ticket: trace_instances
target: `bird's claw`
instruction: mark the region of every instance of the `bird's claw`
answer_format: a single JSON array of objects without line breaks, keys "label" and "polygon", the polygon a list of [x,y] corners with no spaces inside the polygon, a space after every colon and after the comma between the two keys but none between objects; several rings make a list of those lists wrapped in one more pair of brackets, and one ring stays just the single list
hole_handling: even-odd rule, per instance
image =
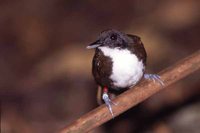
[{"label": "bird's claw", "polygon": [[113,109],[112,111],[112,105],[111,107],[112,103],[114,105],[118,105],[116,103],[112,102],[108,95],[108,93],[104,92],[102,96],[102,100],[103,99],[111,114],[114,119]]},{"label": "bird's claw", "polygon": [[155,74],[144,74],[144,78],[149,80],[153,80],[155,84],[156,81],[159,82],[162,87],[164,86],[164,83],[159,75]]}]

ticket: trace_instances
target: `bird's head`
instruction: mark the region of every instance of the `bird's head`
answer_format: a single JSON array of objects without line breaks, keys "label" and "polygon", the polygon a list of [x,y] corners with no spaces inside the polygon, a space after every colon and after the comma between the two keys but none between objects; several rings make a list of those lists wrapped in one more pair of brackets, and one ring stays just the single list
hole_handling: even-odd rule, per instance
[{"label": "bird's head", "polygon": [[[110,29],[112,30],[106,30],[102,32],[101,32],[96,41],[87,46],[88,49],[96,48],[100,47],[104,47],[115,48],[124,49],[129,47],[129,45],[131,45],[135,43],[136,43],[135,40],[136,39],[140,39],[139,37],[132,35],[128,35],[123,33],[116,30]],[[135,39],[134,38],[135,36]]]}]

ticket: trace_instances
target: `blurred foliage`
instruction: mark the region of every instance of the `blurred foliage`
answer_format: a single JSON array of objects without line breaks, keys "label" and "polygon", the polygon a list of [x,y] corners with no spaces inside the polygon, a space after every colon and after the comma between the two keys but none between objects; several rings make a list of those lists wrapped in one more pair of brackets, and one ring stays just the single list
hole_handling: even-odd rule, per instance
[{"label": "blurred foliage", "polygon": [[[28,133],[49,133],[57,131],[68,123],[96,107],[96,87],[91,72],[91,62],[94,51],[84,49],[89,43],[94,41],[100,32],[105,29],[114,28],[130,34],[135,34],[141,37],[148,54],[148,71],[155,73],[173,64],[180,59],[192,53],[200,48],[200,1],[196,0],[166,0],[154,0],[96,1],[88,0],[84,1],[64,0],[24,0],[20,1],[14,0],[0,0],[0,74],[1,116],[1,129],[2,133],[19,133],[23,132]],[[169,88],[169,89],[157,94],[148,100],[95,130],[92,132],[103,133],[109,132],[122,133],[142,132],[167,133],[174,132],[189,133],[197,133],[200,129],[200,117],[199,113],[200,107],[200,82],[199,72],[190,76]]]}]

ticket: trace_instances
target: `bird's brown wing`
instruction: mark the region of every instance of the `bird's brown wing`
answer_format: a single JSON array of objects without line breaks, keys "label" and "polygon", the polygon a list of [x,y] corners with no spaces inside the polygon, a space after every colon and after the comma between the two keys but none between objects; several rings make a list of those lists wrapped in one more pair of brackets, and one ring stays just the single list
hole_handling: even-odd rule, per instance
[{"label": "bird's brown wing", "polygon": [[141,37],[139,37],[135,35],[127,34],[129,38],[130,37],[133,41],[133,44],[131,45],[130,46],[133,52],[139,59],[140,61],[141,59],[146,67],[146,62],[147,56],[146,51],[142,42],[140,38]]},{"label": "bird's brown wing", "polygon": [[108,57],[104,56],[102,51],[98,49],[97,48],[93,59],[92,72],[95,79],[98,85],[102,86],[100,87],[105,87],[112,88],[112,82],[109,77],[111,75],[112,71],[112,60]]}]

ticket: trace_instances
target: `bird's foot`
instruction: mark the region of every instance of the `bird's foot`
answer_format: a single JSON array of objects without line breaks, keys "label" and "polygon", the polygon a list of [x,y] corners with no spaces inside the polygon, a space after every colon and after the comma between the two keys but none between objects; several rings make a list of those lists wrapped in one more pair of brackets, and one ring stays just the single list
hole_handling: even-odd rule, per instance
[{"label": "bird's foot", "polygon": [[158,82],[163,88],[164,84],[164,83],[159,75],[155,74],[144,74],[144,78],[149,80],[153,80],[155,84],[155,82]]},{"label": "bird's foot", "polygon": [[114,119],[113,109],[112,111],[112,105],[111,107],[112,103],[114,105],[118,105],[116,103],[112,102],[112,101],[109,97],[108,92],[108,88],[106,87],[104,87],[103,92],[102,99],[103,99],[111,114]]}]

